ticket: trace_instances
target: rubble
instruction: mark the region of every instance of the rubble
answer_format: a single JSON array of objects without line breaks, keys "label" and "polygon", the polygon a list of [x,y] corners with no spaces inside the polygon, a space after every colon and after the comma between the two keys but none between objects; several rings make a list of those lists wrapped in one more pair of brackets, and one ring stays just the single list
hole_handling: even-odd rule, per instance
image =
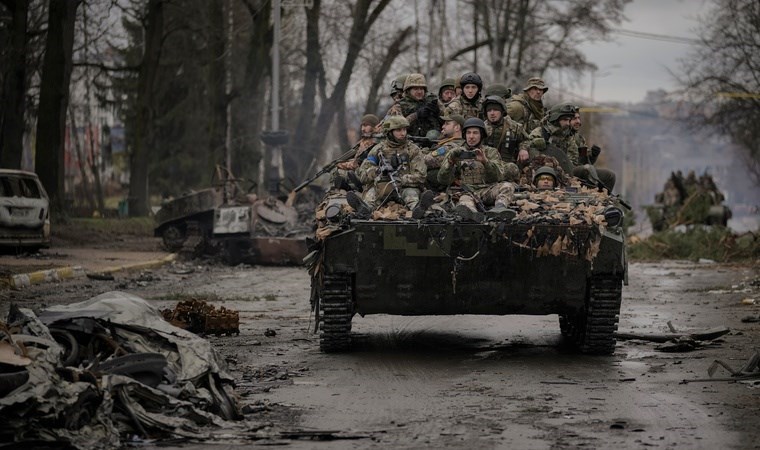
[{"label": "rubble", "polygon": [[228,309],[222,306],[218,308],[201,300],[191,299],[190,300],[179,302],[174,309],[167,309],[161,310],[161,314],[166,321],[178,327],[197,334],[231,335],[240,333],[239,328],[239,312]]}]

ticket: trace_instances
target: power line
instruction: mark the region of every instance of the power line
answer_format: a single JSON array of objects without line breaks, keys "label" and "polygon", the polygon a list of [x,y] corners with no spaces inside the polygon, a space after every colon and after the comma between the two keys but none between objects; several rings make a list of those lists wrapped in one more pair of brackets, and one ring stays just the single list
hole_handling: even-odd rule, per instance
[{"label": "power line", "polygon": [[669,35],[658,34],[624,29],[617,28],[610,30],[614,33],[625,36],[659,41],[664,42],[668,42],[686,44],[690,45],[701,44],[701,41],[698,39]]}]

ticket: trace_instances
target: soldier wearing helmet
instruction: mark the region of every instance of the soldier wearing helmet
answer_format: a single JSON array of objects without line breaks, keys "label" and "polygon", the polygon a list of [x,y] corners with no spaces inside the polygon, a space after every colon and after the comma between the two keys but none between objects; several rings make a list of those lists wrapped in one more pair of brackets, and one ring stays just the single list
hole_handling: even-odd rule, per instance
[{"label": "soldier wearing helmet", "polygon": [[389,111],[389,115],[400,115],[406,118],[410,122],[409,130],[409,134],[413,136],[424,136],[432,129],[436,130],[440,128],[439,110],[438,97],[433,93],[428,93],[426,80],[423,74],[417,73],[412,73],[407,76],[404,83],[404,93],[399,103],[396,111]]},{"label": "soldier wearing helmet", "polygon": [[487,135],[485,144],[496,148],[499,152],[503,160],[510,162],[525,161],[529,160],[529,151],[525,148],[520,149],[520,143],[527,140],[528,136],[523,126],[510,118],[506,113],[506,105],[502,97],[493,95],[486,97],[483,103],[483,114],[486,119],[485,124]]},{"label": "soldier wearing helmet", "polygon": [[529,133],[528,145],[531,158],[543,153],[547,153],[558,160],[567,173],[571,173],[573,167],[578,166],[579,155],[577,146],[574,139],[570,122],[580,108],[570,103],[561,103],[551,107],[539,126]]},{"label": "soldier wearing helmet", "polygon": [[[383,123],[388,117],[395,115],[402,115],[402,111],[400,106],[400,102],[404,95],[404,84],[409,74],[405,74],[398,77],[391,82],[391,86],[390,95],[393,101],[393,103],[387,112],[383,119]],[[376,130],[379,132],[382,130]]]},{"label": "soldier wearing helmet", "polygon": [[458,202],[454,212],[466,220],[482,221],[483,217],[478,205],[493,207],[485,213],[491,217],[505,219],[514,217],[514,212],[508,208],[514,193],[514,185],[508,181],[516,181],[520,175],[516,164],[504,162],[495,148],[484,145],[483,141],[486,136],[485,123],[479,118],[468,118],[463,125],[465,141],[464,145],[448,151],[443,159],[438,175],[438,183],[449,187],[450,196]]},{"label": "soldier wearing helmet", "polygon": [[421,218],[432,201],[432,193],[425,195],[425,202],[420,203],[420,192],[424,185],[426,174],[426,168],[421,151],[416,145],[407,139],[408,121],[404,116],[392,116],[382,124],[387,139],[372,148],[358,169],[357,174],[364,187],[363,199],[355,192],[348,192],[347,200],[361,218],[369,218],[372,210],[392,200],[402,204],[412,211],[415,219]]},{"label": "soldier wearing helmet", "polygon": [[471,117],[481,118],[482,101],[481,94],[483,86],[482,78],[476,73],[470,72],[460,76],[460,82],[462,89],[462,93],[449,104],[445,110],[446,115],[455,114],[459,114],[467,119]]},{"label": "soldier wearing helmet", "polygon": [[579,154],[578,162],[573,169],[572,175],[598,185],[600,181],[611,193],[616,181],[616,174],[611,170],[604,168],[599,168],[595,167],[597,159],[601,152],[601,148],[595,144],[589,148],[584,137],[580,132],[582,124],[580,110],[578,110],[570,121],[570,131],[572,135]]},{"label": "soldier wearing helmet", "polygon": [[556,188],[558,185],[557,175],[555,171],[552,167],[547,166],[543,166],[536,170],[533,177],[533,183],[535,187],[539,190],[550,190]]},{"label": "soldier wearing helmet", "polygon": [[439,169],[446,153],[453,148],[460,147],[464,142],[462,135],[462,130],[465,120],[461,115],[442,116],[443,124],[441,130],[441,135],[437,145],[424,155],[424,159],[427,167],[427,179],[426,184],[428,188],[437,191],[444,191],[447,187],[438,183],[437,177]]},{"label": "soldier wearing helmet", "polygon": [[449,104],[456,96],[456,91],[455,87],[456,83],[453,78],[448,78],[443,81],[439,87],[438,94],[439,101],[441,105],[445,106]]},{"label": "soldier wearing helmet", "polygon": [[498,96],[505,100],[505,102],[511,97],[512,93],[511,89],[506,86],[502,84],[494,83],[485,88],[483,95],[485,99],[490,96]]},{"label": "soldier wearing helmet", "polygon": [[545,114],[545,109],[542,99],[548,88],[542,78],[534,77],[529,79],[522,91],[524,92],[512,96],[510,101],[507,105],[507,114],[514,120],[522,124],[528,132],[537,127]]},{"label": "soldier wearing helmet", "polygon": [[331,186],[336,189],[351,190],[360,188],[360,186],[352,186],[352,178],[348,172],[352,172],[356,170],[364,160],[368,154],[368,150],[378,142],[373,133],[380,121],[378,117],[373,114],[367,114],[362,117],[360,127],[361,137],[355,146],[356,152],[353,158],[336,164],[335,168],[331,172]]}]

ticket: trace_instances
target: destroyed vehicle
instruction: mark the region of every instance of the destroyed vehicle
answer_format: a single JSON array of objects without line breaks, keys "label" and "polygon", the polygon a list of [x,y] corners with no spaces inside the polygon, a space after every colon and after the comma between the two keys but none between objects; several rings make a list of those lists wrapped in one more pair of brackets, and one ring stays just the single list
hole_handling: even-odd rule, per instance
[{"label": "destroyed vehicle", "polygon": [[0,169],[0,247],[17,248],[32,250],[49,247],[51,240],[49,205],[48,196],[38,177],[35,173],[15,170]]},{"label": "destroyed vehicle", "polygon": [[217,187],[188,194],[166,202],[155,216],[157,224],[154,230],[154,235],[161,238],[165,248],[171,252],[186,251],[193,254],[220,254],[228,264],[234,265],[244,262],[254,264],[300,264],[307,252],[305,239],[310,231],[306,222],[300,220],[296,208],[274,197],[259,198],[254,194],[245,194],[236,186],[236,181],[230,177]]},{"label": "destroyed vehicle", "polygon": [[473,314],[478,315],[558,315],[561,333],[585,354],[613,354],[623,284],[628,276],[622,213],[615,198],[594,189],[577,187],[567,190],[533,191],[518,193],[509,207],[517,214],[511,219],[494,218],[471,224],[453,214],[446,204],[436,203],[421,220],[411,220],[411,212],[392,214],[389,210],[400,206],[393,204],[375,211],[370,220],[359,220],[343,194],[328,195],[317,212],[318,230],[307,261],[312,279],[311,305],[315,315],[321,350],[325,352],[347,351],[350,347],[352,323],[355,315],[384,314],[416,316]]},{"label": "destroyed vehicle", "polygon": [[654,232],[658,232],[673,228],[680,225],[690,225],[727,226],[732,214],[731,210],[723,203],[725,197],[709,174],[704,174],[698,178],[692,170],[685,178],[681,172],[672,172],[664,186],[663,191],[655,195],[655,204],[646,207],[647,214]]}]

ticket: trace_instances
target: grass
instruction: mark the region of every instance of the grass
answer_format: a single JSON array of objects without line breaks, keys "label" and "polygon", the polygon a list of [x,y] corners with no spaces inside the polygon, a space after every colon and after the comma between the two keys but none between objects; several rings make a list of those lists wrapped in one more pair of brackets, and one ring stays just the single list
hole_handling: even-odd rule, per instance
[{"label": "grass", "polygon": [[[72,227],[84,232],[94,232],[101,233],[106,232],[110,233],[140,236],[153,236],[153,230],[155,226],[154,220],[149,217],[136,217],[134,218],[72,218],[68,224],[62,225],[65,227]],[[61,226],[60,224],[53,228],[54,233],[56,228]]]},{"label": "grass", "polygon": [[722,262],[747,262],[760,258],[760,234],[751,232],[740,234],[734,234],[731,230],[721,227],[698,226],[689,228],[684,231],[668,230],[656,233],[646,239],[632,241],[628,247],[628,255],[633,260],[652,260],[669,259],[698,260],[702,258]]}]

